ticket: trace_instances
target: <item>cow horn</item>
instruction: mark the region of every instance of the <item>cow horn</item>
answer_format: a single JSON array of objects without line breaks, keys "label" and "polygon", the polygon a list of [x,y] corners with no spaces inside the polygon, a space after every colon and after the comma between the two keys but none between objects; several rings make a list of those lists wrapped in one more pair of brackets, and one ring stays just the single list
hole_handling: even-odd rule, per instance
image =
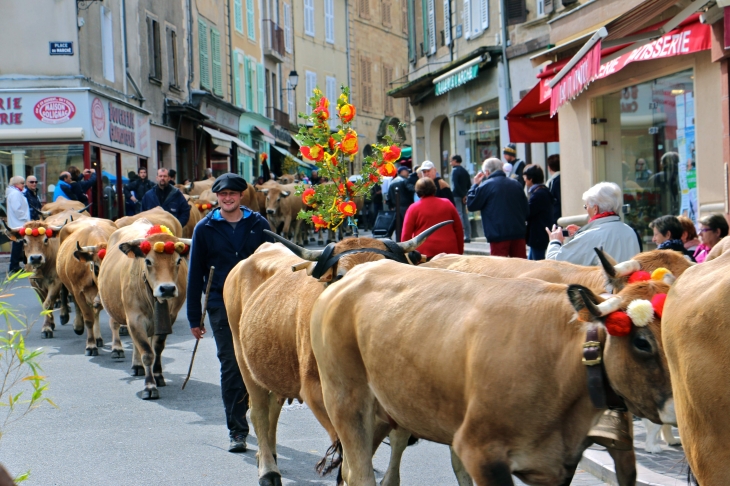
[{"label": "cow horn", "polygon": [[81,209],[77,210],[78,213],[82,213],[86,211],[90,208],[93,203],[88,204],[88,205]]},{"label": "cow horn", "polygon": [[40,211],[39,214],[44,218],[46,218],[52,215],[52,212],[50,211]]},{"label": "cow horn", "polygon": [[24,227],[16,228],[10,228],[5,220],[2,220],[4,227],[6,232],[10,232],[10,233],[14,232],[18,233],[22,230],[24,230]]},{"label": "cow horn", "polygon": [[65,223],[59,226],[54,226],[48,225],[47,228],[49,228],[53,231],[56,232],[60,231],[65,225],[67,223]]},{"label": "cow horn", "polygon": [[597,255],[602,266],[607,275],[612,278],[616,278],[616,270],[614,266],[617,263],[610,258],[602,249],[595,247],[594,246],[594,250]]},{"label": "cow horn", "polygon": [[178,242],[179,241],[189,246],[193,245],[192,244],[192,239],[184,238],[178,238]]},{"label": "cow horn", "polygon": [[280,236],[275,233],[268,230],[264,230],[265,233],[281,243],[299,257],[305,260],[312,261],[317,261],[324,251],[321,250],[310,250],[303,248]]},{"label": "cow horn", "polygon": [[200,196],[198,195],[192,195],[188,197],[193,200],[198,200]]},{"label": "cow horn", "polygon": [[405,242],[397,243],[398,245],[403,251],[405,253],[416,250],[421,244],[425,242],[428,236],[429,236],[437,230],[446,225],[453,224],[454,220],[448,220],[437,224],[425,230],[421,233],[410,240]]}]

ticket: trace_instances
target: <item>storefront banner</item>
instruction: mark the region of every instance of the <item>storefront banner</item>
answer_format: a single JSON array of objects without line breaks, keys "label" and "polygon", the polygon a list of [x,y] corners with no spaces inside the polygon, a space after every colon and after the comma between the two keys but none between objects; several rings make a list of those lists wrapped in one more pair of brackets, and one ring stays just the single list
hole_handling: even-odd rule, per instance
[{"label": "storefront banner", "polygon": [[585,55],[552,89],[550,107],[550,113],[553,117],[563,104],[573,99],[585,89],[596,77],[601,66],[600,62],[601,54],[601,41],[599,40]]},{"label": "storefront banner", "polygon": [[[594,80],[602,79],[619,71],[632,62],[659,59],[689,54],[711,49],[711,29],[710,25],[694,22],[676,29],[650,43],[637,48],[632,51],[606,63],[602,63]],[[547,78],[541,79],[541,104],[551,97],[555,90],[550,90],[548,84],[554,76]],[[606,56],[611,53],[604,50],[601,56]],[[553,105],[551,100],[551,114],[554,114]],[[573,71],[579,67],[583,61],[580,62]],[[565,80],[561,80],[557,88]],[[614,48],[610,49],[615,52]]]},{"label": "storefront banner", "polygon": [[89,108],[87,112],[92,128],[86,135],[92,141],[128,152],[150,157],[150,121],[148,115],[134,110],[128,106],[112,101],[94,93],[89,93],[90,100],[88,104]]}]

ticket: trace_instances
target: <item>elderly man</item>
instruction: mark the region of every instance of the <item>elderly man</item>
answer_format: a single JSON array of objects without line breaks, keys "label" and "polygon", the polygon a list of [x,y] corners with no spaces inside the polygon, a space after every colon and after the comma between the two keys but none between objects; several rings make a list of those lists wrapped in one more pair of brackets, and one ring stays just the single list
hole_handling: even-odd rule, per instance
[{"label": "elderly man", "polygon": [[638,237],[634,230],[622,222],[618,214],[620,210],[623,200],[621,188],[617,184],[609,182],[602,182],[593,186],[583,194],[584,209],[588,212],[589,220],[588,224],[579,229],[576,225],[571,225],[566,228],[572,237],[566,244],[561,227],[553,225],[552,231],[546,227],[550,240],[545,259],[565,261],[576,264],[590,266],[600,264],[594,248],[600,248],[617,261],[627,261],[640,252]]},{"label": "elderly man", "polygon": [[54,192],[53,199],[54,203],[59,197],[63,197],[69,200],[78,200],[73,190],[71,185],[73,181],[70,172],[66,171],[59,174],[59,180],[56,185]]},{"label": "elderly man", "polygon": [[142,199],[142,211],[150,210],[156,207],[161,207],[175,216],[184,228],[190,217],[190,206],[180,190],[169,183],[169,176],[168,169],[164,168],[160,168],[157,172],[157,186],[147,192]]},{"label": "elderly man", "polygon": [[422,172],[424,176],[433,180],[436,186],[436,197],[445,198],[455,205],[454,196],[448,183],[443,180],[438,174],[433,162],[426,160],[419,168]]},{"label": "elderly man", "polygon": [[475,177],[474,184],[467,193],[467,206],[470,211],[481,211],[481,216],[484,233],[490,245],[491,255],[498,256],[526,258],[526,222],[528,214],[528,202],[521,185],[515,180],[507,178],[502,168],[503,162],[496,158],[490,158],[483,163],[482,170]]},{"label": "elderly man", "polygon": [[[9,186],[6,191],[6,199],[7,223],[10,228],[17,228],[21,227],[30,220],[30,212],[28,202],[23,193],[25,179],[21,176],[13,176],[9,182]],[[23,258],[23,241],[14,241],[12,243],[10,264],[8,272],[13,273],[21,270],[20,265]]]}]

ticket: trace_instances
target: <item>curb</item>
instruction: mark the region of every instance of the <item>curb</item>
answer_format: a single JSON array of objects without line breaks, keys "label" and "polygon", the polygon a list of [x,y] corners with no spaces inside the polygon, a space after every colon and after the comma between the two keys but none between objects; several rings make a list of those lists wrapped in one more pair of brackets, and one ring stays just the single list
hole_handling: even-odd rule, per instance
[{"label": "curb", "polygon": [[[614,466],[614,461],[607,452],[600,450],[587,449],[583,454],[583,457],[578,466],[598,479],[612,486],[619,486],[616,476]],[[677,479],[654,472],[642,465],[637,463],[637,475],[636,486],[675,486],[686,485],[686,480]]]}]

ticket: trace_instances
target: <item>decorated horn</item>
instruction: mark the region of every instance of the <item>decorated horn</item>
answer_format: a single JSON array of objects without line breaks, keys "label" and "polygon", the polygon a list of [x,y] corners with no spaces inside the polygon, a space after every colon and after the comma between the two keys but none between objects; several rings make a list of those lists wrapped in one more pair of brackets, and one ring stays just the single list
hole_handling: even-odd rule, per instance
[{"label": "decorated horn", "polygon": [[78,213],[82,213],[86,211],[91,207],[92,203],[90,203],[90,204],[81,209],[77,210]]},{"label": "decorated horn", "polygon": [[616,270],[614,266],[617,263],[611,259],[602,249],[595,247],[594,246],[594,250],[598,257],[602,267],[608,276],[615,278],[616,276]]},{"label": "decorated horn", "polygon": [[46,218],[52,215],[51,211],[39,211],[39,214],[44,218]]},{"label": "decorated horn", "polygon": [[189,196],[190,199],[196,201],[194,200],[198,200],[200,196],[198,195],[193,195]]},{"label": "decorated horn", "polygon": [[192,239],[184,238],[178,238],[178,241],[183,243],[189,246],[193,245],[192,244]]},{"label": "decorated horn", "polygon": [[280,236],[268,230],[264,230],[265,233],[284,245],[296,255],[301,258],[305,260],[312,261],[317,261],[324,251],[320,250],[310,250],[303,248]]},{"label": "decorated horn", "polygon": [[425,242],[428,236],[429,236],[437,230],[446,225],[453,224],[454,220],[449,220],[437,224],[425,230],[421,233],[410,240],[403,242],[397,244],[402,250],[405,253],[416,250],[421,244]]}]

